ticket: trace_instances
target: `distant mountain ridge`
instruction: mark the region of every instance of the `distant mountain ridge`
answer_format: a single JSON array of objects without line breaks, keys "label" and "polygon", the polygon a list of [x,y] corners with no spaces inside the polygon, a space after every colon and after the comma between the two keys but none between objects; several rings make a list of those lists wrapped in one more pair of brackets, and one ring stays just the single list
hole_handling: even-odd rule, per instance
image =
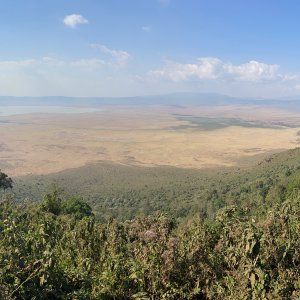
[{"label": "distant mountain ridge", "polygon": [[0,96],[0,106],[49,106],[53,105],[74,106],[100,106],[105,105],[128,106],[140,106],[165,105],[170,106],[174,105],[187,106],[205,106],[228,105],[252,105],[269,106],[290,109],[300,109],[300,97],[295,96],[291,97],[272,99],[246,98],[242,98],[212,93],[175,93],[171,94],[128,97],[76,97],[54,96],[33,97],[27,96],[23,97],[11,96]]}]

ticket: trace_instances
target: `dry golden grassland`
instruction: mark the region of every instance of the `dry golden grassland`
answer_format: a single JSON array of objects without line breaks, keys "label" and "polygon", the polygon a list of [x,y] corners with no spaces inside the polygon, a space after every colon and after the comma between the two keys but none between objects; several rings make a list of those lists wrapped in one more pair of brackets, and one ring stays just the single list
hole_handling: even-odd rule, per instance
[{"label": "dry golden grassland", "polygon": [[12,176],[31,174],[45,174],[82,166],[91,162],[105,160],[131,165],[143,165],[147,166],[166,165],[190,168],[199,168],[218,165],[227,166],[233,165],[242,158],[271,151],[298,147],[299,139],[298,133],[300,128],[286,128],[282,129],[264,128],[249,128],[234,126],[213,130],[200,130],[191,126],[186,128],[181,125],[189,125],[189,122],[180,120],[174,114],[188,114],[196,116],[212,116],[237,117],[252,120],[298,123],[299,119],[297,115],[286,111],[253,107],[217,107],[213,108],[147,107],[143,108],[133,107],[106,107],[104,111],[92,113],[66,115],[54,114],[42,114],[20,115],[0,118],[0,168]]}]

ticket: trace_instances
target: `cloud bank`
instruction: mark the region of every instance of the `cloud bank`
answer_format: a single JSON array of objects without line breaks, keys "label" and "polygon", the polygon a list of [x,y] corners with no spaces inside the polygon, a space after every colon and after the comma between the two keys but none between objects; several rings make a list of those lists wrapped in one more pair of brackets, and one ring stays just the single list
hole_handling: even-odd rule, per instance
[{"label": "cloud bank", "polygon": [[140,70],[135,69],[135,59],[127,68],[127,63],[131,56],[127,51],[113,49],[101,44],[91,44],[90,49],[92,56],[70,59],[47,56],[38,58],[28,58],[21,60],[0,60],[0,90],[2,95],[54,95],[77,96],[132,96],[150,94],[160,94],[184,91],[189,92],[216,92],[235,96],[276,97],[297,94],[300,89],[299,77],[295,74],[287,74],[281,71],[280,65],[274,64],[269,64],[252,60],[239,64],[224,61],[215,57],[203,57],[196,60],[192,63],[182,63],[171,61],[166,62],[156,69],[151,71],[147,68]]},{"label": "cloud bank", "polygon": [[169,61],[164,67],[150,72],[151,74],[169,79],[173,81],[185,81],[198,79],[199,80],[205,79],[209,80],[222,79],[227,79],[239,81],[252,82],[274,81],[295,79],[296,75],[282,74],[280,72],[280,66],[276,64],[267,64],[253,60],[239,65],[235,65],[231,63],[224,63],[221,59],[213,57],[203,57],[197,59],[196,63],[180,63]]}]

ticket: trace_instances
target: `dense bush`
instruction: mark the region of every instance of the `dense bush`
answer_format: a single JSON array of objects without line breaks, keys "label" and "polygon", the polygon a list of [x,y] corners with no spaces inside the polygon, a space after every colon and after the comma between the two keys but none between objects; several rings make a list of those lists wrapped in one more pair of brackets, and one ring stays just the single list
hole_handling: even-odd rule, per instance
[{"label": "dense bush", "polygon": [[300,294],[300,196],[292,183],[293,193],[287,192],[288,198],[257,218],[248,215],[247,210],[231,206],[221,209],[213,220],[194,219],[185,224],[177,225],[176,221],[161,214],[138,218],[122,223],[112,220],[105,224],[96,223],[87,206],[78,200],[64,200],[55,192],[46,196],[43,203],[38,207],[28,207],[17,205],[8,197],[4,197],[0,205],[0,299],[242,299],[298,299]]},{"label": "dense bush", "polygon": [[60,194],[60,190],[55,186],[53,192],[45,195],[43,200],[40,205],[40,208],[42,211],[49,212],[57,216],[60,215],[72,215],[77,219],[81,219],[88,216],[93,216],[92,210],[91,206],[78,198],[73,197],[63,200]]},{"label": "dense bush", "polygon": [[12,188],[12,184],[13,182],[11,178],[6,174],[2,172],[1,173],[1,168],[0,171],[0,191],[1,189],[6,190],[4,189]]}]

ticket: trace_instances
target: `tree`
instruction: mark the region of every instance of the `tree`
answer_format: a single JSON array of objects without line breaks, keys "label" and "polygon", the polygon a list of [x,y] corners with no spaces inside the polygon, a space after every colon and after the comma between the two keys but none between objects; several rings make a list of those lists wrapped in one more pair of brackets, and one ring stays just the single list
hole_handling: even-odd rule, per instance
[{"label": "tree", "polygon": [[74,215],[76,219],[81,219],[86,216],[92,216],[92,209],[90,205],[79,199],[74,197],[73,197],[69,199],[68,199],[63,202],[62,208],[63,214],[70,214]]},{"label": "tree", "polygon": [[45,195],[43,200],[41,204],[41,209],[44,211],[46,211],[58,216],[61,212],[62,208],[62,199],[59,194],[61,192],[57,186],[53,186],[53,190],[52,192]]},{"label": "tree", "polygon": [[12,188],[13,186],[13,182],[11,178],[6,174],[2,172],[1,171],[0,169],[0,190],[2,189],[4,190],[8,188]]},{"label": "tree", "polygon": [[73,215],[77,219],[81,219],[87,216],[93,216],[92,210],[91,206],[78,198],[74,197],[67,199],[63,199],[61,194],[61,190],[55,185],[52,192],[45,195],[40,207],[44,211],[49,212],[57,216],[62,215]]}]

